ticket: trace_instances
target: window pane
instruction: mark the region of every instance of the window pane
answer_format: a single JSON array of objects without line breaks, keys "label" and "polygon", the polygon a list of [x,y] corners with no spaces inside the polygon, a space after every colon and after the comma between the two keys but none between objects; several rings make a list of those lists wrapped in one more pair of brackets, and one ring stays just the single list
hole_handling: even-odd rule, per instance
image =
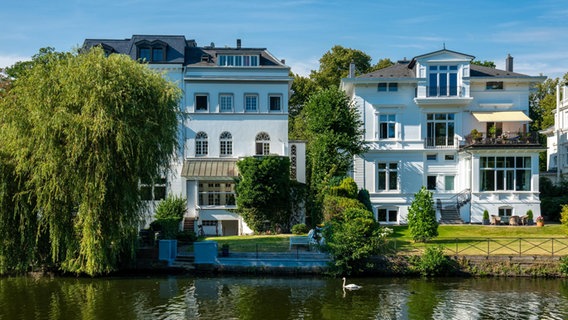
[{"label": "window pane", "polygon": [[378,221],[386,222],[387,216],[387,210],[385,209],[378,209]]},{"label": "window pane", "polygon": [[378,91],[381,92],[386,92],[387,90],[387,83],[378,83]]},{"label": "window pane", "polygon": [[208,107],[208,97],[205,95],[196,95],[195,100],[196,110],[199,111],[207,111]]},{"label": "window pane", "polygon": [[389,190],[396,190],[398,189],[398,185],[397,172],[395,171],[390,171],[389,174]]},{"label": "window pane", "polygon": [[151,61],[151,53],[150,48],[140,48],[139,51],[139,59],[147,62]]},{"label": "window pane", "polygon": [[500,170],[499,170],[497,171],[496,172],[496,190],[505,190],[504,187],[504,171]]},{"label": "window pane", "polygon": [[152,51],[152,60],[155,61],[163,61],[164,59],[163,53],[163,49],[161,48],[154,48]]},{"label": "window pane", "polygon": [[427,179],[427,189],[430,190],[435,190],[436,188],[436,176],[428,176]]},{"label": "window pane", "polygon": [[277,96],[270,96],[270,111],[280,111],[281,109],[281,97]]},{"label": "window pane", "polygon": [[386,172],[381,172],[383,171],[379,172],[378,173],[378,190],[386,190]]},{"label": "window pane", "polygon": [[396,222],[398,220],[397,217],[397,210],[388,210],[388,221],[391,222]]},{"label": "window pane", "polygon": [[445,190],[448,191],[453,191],[454,189],[454,176],[445,176]]}]

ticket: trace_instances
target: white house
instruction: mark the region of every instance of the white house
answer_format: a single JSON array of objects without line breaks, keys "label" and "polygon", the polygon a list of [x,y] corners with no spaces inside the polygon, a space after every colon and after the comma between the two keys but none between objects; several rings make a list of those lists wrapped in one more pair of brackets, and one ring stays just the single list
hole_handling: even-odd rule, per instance
[{"label": "white house", "polygon": [[545,175],[553,181],[558,182],[568,177],[568,94],[568,87],[557,85],[557,91],[556,108],[554,118],[554,126],[541,132],[547,136],[547,172]]},{"label": "white house", "polygon": [[133,59],[147,61],[150,67],[163,73],[165,77],[177,83],[184,93],[179,106],[182,112],[179,129],[179,151],[175,160],[171,165],[170,174],[148,191],[149,199],[159,201],[168,193],[184,196],[188,201],[188,211],[184,221],[184,228],[203,232],[209,235],[237,235],[251,232],[240,216],[231,210],[236,208],[234,179],[238,173],[236,162],[241,157],[269,155],[291,156],[291,174],[297,181],[305,183],[305,147],[303,142],[288,142],[288,103],[292,78],[288,75],[291,69],[263,48],[244,48],[238,38],[235,47],[216,47],[212,42],[210,46],[199,47],[194,40],[186,40],[184,36],[162,36],[136,35],[129,39],[119,40],[87,39],[83,47],[101,46],[109,53],[122,53],[130,55]]},{"label": "white house", "polygon": [[[534,84],[541,82],[546,78],[525,75],[513,72],[513,59],[508,55],[506,71],[472,64],[473,56],[445,49],[421,55],[409,60],[399,61],[393,66],[359,76],[342,79],[341,86],[357,105],[364,121],[365,138],[369,151],[354,160],[353,176],[359,187],[366,188],[370,193],[375,215],[380,222],[396,224],[407,222],[408,209],[416,192],[424,185],[432,191],[437,205],[437,215],[441,222],[481,222],[483,210],[488,210],[490,215],[523,216],[531,208],[536,218],[540,213],[538,155],[543,149],[534,135],[528,132],[529,94]],[[473,128],[482,134],[480,138],[474,136]]]}]

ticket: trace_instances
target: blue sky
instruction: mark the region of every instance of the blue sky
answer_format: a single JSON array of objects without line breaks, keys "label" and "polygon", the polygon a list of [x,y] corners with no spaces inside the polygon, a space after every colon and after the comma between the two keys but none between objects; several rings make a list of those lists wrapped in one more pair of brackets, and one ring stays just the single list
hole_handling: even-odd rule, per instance
[{"label": "blue sky", "polygon": [[0,12],[0,68],[10,65],[16,61],[28,59],[42,47],[50,46],[59,51],[68,51],[81,45],[85,38],[107,38],[118,39],[129,38],[134,34],[166,34],[185,35],[187,39],[195,39],[199,45],[235,46],[237,38],[241,38],[244,46],[266,48],[278,58],[285,60],[295,73],[307,75],[311,69],[318,69],[318,59],[335,44],[364,51],[373,58],[373,63],[382,58],[389,58],[394,61],[442,49],[444,45],[448,49],[472,55],[478,60],[490,60],[496,62],[498,68],[504,68],[505,58],[509,52],[514,58],[514,71],[531,75],[541,74],[554,78],[568,73],[568,7],[565,1],[553,0],[508,0],[454,1],[416,0],[394,1],[283,0],[279,1],[261,0],[238,1],[154,0],[15,0],[3,2]]}]

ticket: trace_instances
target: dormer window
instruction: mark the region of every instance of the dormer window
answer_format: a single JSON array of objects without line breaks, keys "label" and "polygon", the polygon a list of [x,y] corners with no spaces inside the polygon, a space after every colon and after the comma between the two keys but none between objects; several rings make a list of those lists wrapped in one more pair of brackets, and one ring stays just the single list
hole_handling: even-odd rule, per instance
[{"label": "dormer window", "polygon": [[218,55],[218,66],[233,66],[240,67],[259,66],[259,56],[255,55]]},{"label": "dormer window", "polygon": [[144,62],[162,62],[166,60],[166,53],[167,45],[165,42],[157,40],[151,42],[143,40],[136,43],[137,49],[137,59]]},{"label": "dormer window", "polygon": [[458,69],[457,65],[433,65],[429,67],[428,94],[429,97],[458,96],[458,85],[457,83]]}]

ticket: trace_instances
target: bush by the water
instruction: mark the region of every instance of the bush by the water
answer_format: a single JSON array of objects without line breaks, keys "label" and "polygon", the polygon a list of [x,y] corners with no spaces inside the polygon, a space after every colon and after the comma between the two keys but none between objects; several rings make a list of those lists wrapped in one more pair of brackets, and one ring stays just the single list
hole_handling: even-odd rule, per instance
[{"label": "bush by the water", "polygon": [[444,254],[443,247],[428,247],[422,256],[414,262],[415,264],[414,266],[419,273],[423,276],[435,276],[444,274],[449,271],[450,263],[449,259]]}]

